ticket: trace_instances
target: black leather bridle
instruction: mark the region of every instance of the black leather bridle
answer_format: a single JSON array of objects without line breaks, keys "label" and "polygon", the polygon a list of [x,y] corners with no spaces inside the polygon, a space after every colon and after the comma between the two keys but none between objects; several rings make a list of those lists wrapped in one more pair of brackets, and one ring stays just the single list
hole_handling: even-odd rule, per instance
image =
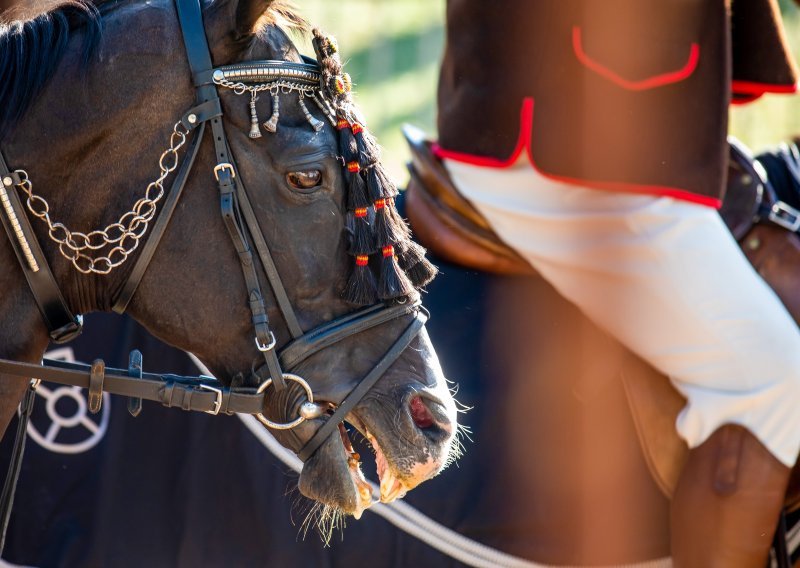
[{"label": "black leather bridle", "polygon": [[[313,404],[313,394],[305,381],[288,372],[312,355],[345,339],[402,317],[411,317],[411,321],[379,361],[338,406],[297,455],[305,461],[314,453],[420,332],[429,315],[417,301],[378,304],[350,313],[305,332],[301,328],[257,220],[247,191],[238,173],[222,123],[223,110],[213,77],[214,71],[205,33],[199,0],[175,0],[197,98],[196,105],[184,114],[180,123],[191,140],[158,216],[127,279],[119,291],[113,305],[114,312],[123,313],[142,279],[171,218],[196,158],[207,124],[213,134],[216,164],[213,173],[218,185],[222,217],[239,257],[247,288],[257,346],[265,361],[252,373],[259,387],[225,387],[209,376],[189,377],[143,373],[140,353],[133,351],[128,369],[109,369],[99,360],[90,366],[45,360],[42,365],[0,359],[0,373],[89,388],[89,410],[99,412],[103,391],[130,397],[129,409],[134,416],[140,411],[142,399],[158,401],[167,406],[218,414],[246,413],[255,415],[266,425],[276,427],[262,415],[266,393],[270,384],[277,390],[287,388],[287,380],[299,382],[306,390],[308,402]],[[0,188],[4,211],[0,218],[54,342],[66,342],[81,332],[82,318],[73,314],[68,308],[39,245],[15,187],[22,183],[19,172],[11,171],[0,153]],[[279,353],[271,330],[255,259],[260,262],[292,339]],[[16,475],[13,464],[9,474],[0,503],[10,509]],[[286,428],[295,426],[304,420],[324,415],[320,406],[316,410],[312,407],[290,423],[276,426]],[[31,390],[25,400],[27,411],[20,414],[25,420],[32,405]],[[305,64],[289,64],[311,68],[316,66],[308,60]],[[277,62],[251,62],[268,66]]]}]

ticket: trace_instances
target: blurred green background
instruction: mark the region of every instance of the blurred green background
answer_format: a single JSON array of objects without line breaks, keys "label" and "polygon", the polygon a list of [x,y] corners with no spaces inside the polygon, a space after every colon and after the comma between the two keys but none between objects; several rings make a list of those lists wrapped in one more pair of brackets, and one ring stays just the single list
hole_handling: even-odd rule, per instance
[{"label": "blurred green background", "polygon": [[[413,123],[435,137],[436,87],[444,37],[445,0],[295,0],[312,24],[335,36],[338,40],[342,57],[355,84],[356,99],[369,122],[368,126],[382,145],[385,164],[397,181],[405,185],[407,177],[405,166],[408,155],[400,130],[403,123]],[[756,151],[796,135],[800,135],[800,96],[782,95],[766,95],[751,104],[732,107],[730,132]],[[800,11],[792,0],[781,0],[788,38],[796,57],[800,61]],[[307,45],[305,53],[314,53]]]}]

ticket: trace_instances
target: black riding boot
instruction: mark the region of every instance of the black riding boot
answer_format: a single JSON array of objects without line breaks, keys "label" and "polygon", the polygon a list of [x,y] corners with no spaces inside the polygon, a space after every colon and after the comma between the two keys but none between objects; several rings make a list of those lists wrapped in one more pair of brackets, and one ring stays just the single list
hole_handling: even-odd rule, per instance
[{"label": "black riding boot", "polygon": [[681,475],[673,498],[671,512],[671,532],[672,554],[675,568],[762,568],[766,566],[770,548],[787,487],[790,470],[773,456],[750,432],[741,426],[725,425],[717,430],[705,443],[691,451],[685,468]]}]

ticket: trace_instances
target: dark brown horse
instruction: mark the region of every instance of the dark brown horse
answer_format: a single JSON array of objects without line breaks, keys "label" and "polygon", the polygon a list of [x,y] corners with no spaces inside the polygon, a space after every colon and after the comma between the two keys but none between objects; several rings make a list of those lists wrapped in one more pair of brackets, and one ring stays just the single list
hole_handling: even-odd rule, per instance
[{"label": "dark brown horse", "polygon": [[[0,147],[11,169],[28,173],[38,212],[46,201],[52,221],[83,233],[115,223],[141,196],[158,174],[159,157],[170,144],[171,127],[197,103],[173,0],[127,1],[96,4],[73,3],[32,19],[0,26]],[[307,331],[355,309],[341,297],[351,267],[346,236],[344,183],[336,131],[330,124],[316,131],[309,122],[326,120],[319,107],[297,103],[297,93],[283,96],[278,133],[250,139],[251,113],[234,90],[220,89],[224,128],[239,177],[247,186],[259,227],[270,248],[301,330]],[[225,385],[249,375],[262,350],[253,342],[252,294],[220,213],[213,140],[206,132],[180,201],[127,311],[162,340],[198,355]],[[392,482],[384,497],[391,499],[442,470],[454,448],[455,407],[429,339],[423,329],[347,417],[382,449],[384,477]],[[215,67],[250,60],[304,61],[278,23],[297,19],[281,5],[263,0],[219,0],[203,6],[205,32]],[[409,312],[312,355],[292,370],[308,380],[317,400],[337,407],[416,316]],[[48,332],[6,234],[0,232],[0,358],[39,362],[48,343]],[[371,499],[364,492],[347,439],[335,430],[305,465],[299,484],[305,494],[346,513],[359,514]],[[75,313],[109,310],[129,277],[138,253],[107,275],[80,273],[60,252],[45,223],[30,215],[35,234],[68,307]],[[257,273],[279,349],[293,337],[259,265]],[[0,382],[0,431],[5,429],[28,381],[3,376]],[[324,421],[324,417],[308,420],[295,429],[275,433],[282,443],[297,453]],[[278,396],[268,398],[266,412],[287,401]],[[262,96],[257,110],[267,116],[267,96]],[[296,410],[303,398],[292,395],[287,402]],[[414,305],[416,294],[397,300]]]}]

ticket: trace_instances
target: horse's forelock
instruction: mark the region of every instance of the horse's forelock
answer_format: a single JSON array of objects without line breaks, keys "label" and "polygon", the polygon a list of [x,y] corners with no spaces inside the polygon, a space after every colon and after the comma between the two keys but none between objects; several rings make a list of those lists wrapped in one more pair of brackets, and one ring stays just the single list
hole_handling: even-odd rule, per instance
[{"label": "horse's forelock", "polygon": [[28,20],[0,25],[0,77],[6,77],[6,81],[0,83],[0,140],[4,137],[8,130],[20,119],[51,76],[65,53],[71,32],[79,27],[84,27],[84,62],[87,62],[99,43],[101,35],[101,15],[94,3],[74,0]]},{"label": "horse's forelock", "polygon": [[278,26],[285,31],[289,31],[296,30],[302,33],[308,33],[310,29],[310,24],[300,13],[294,3],[289,0],[275,0],[269,7],[257,24],[257,28],[270,25]]}]

